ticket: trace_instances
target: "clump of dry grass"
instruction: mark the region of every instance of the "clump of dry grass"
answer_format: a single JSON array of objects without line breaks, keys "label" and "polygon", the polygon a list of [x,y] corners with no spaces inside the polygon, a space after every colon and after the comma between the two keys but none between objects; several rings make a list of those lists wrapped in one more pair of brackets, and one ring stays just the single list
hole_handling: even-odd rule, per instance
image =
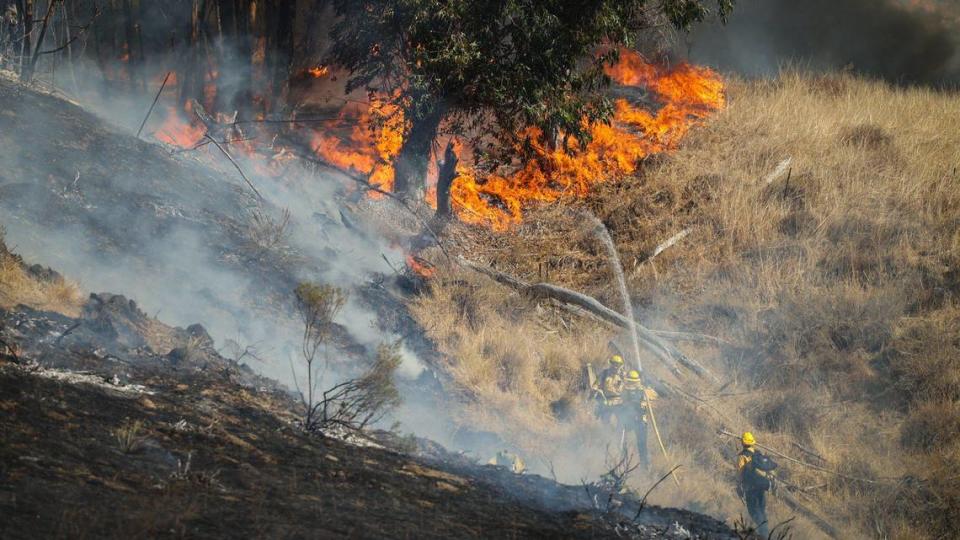
[{"label": "clump of dry grass", "polygon": [[84,300],[78,284],[59,277],[52,280],[43,279],[30,273],[19,257],[9,252],[3,241],[3,231],[0,227],[0,307],[9,308],[22,304],[37,309],[57,312],[74,317],[78,316]]},{"label": "clump of dry grass", "polygon": [[114,436],[119,450],[126,454],[132,454],[140,452],[143,448],[146,438],[144,434],[144,422],[137,420],[132,422],[128,422],[114,431]]},{"label": "clump of dry grass", "polygon": [[[960,433],[951,418],[960,402],[960,305],[960,129],[960,97],[955,93],[896,87],[843,74],[816,77],[790,71],[771,82],[731,82],[728,108],[692,135],[673,156],[652,161],[636,181],[602,185],[583,203],[608,225],[624,260],[634,301],[649,325],[717,335],[734,345],[721,347],[681,346],[730,382],[721,392],[703,381],[677,380],[648,357],[644,364],[651,372],[704,398],[695,409],[675,395],[658,403],[670,458],[655,457],[656,466],[684,463],[684,487],[658,490],[655,503],[682,504],[733,519],[744,510],[732,494],[733,449],[710,433],[719,424],[733,430],[751,428],[771,446],[805,456],[824,467],[875,480],[876,484],[853,482],[798,466],[783,467],[791,483],[809,488],[799,499],[850,537],[930,538],[952,534],[960,520],[960,484],[943,471],[960,471]],[[442,367],[470,401],[463,422],[476,423],[529,451],[547,454],[569,445],[581,430],[599,430],[582,407],[574,422],[553,419],[549,403],[576,398],[575,385],[584,361],[602,362],[612,332],[593,323],[560,315],[546,304],[534,305],[486,280],[443,264],[428,293],[413,301],[412,311],[449,361]],[[592,294],[617,307],[603,250],[579,228],[576,210],[557,205],[533,210],[521,228],[505,235],[459,229],[463,253],[532,281],[547,280]],[[654,246],[688,226],[694,233],[650,262],[646,258]],[[821,535],[811,523],[799,523],[803,538]],[[789,170],[767,178],[788,157]],[[794,442],[820,457],[815,459],[795,448]],[[791,513],[774,505],[773,518]]]}]

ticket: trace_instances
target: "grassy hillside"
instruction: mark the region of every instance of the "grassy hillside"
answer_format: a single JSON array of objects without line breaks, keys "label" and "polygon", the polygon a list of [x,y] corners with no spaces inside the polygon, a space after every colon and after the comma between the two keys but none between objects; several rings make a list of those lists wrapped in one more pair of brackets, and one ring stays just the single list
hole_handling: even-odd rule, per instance
[{"label": "grassy hillside", "polygon": [[[641,358],[647,371],[690,396],[676,392],[658,401],[659,422],[670,457],[656,457],[656,470],[682,463],[682,486],[663,485],[652,497],[659,503],[680,503],[731,518],[746,512],[733,495],[734,442],[715,435],[718,428],[755,430],[761,442],[857,480],[851,480],[785,462],[782,475],[792,484],[810,488],[794,496],[850,537],[934,538],[952,534],[960,525],[960,206],[960,95],[897,87],[844,75],[820,76],[786,73],[772,82],[731,82],[728,108],[690,136],[677,153],[651,161],[638,178],[604,185],[575,206],[593,211],[607,224],[621,252],[634,301],[643,322],[652,328],[709,334],[724,344],[677,343],[683,351],[710,366],[722,383],[672,374],[651,357]],[[604,361],[614,331],[595,322],[558,311],[545,302],[535,305],[481,276],[449,262],[438,253],[432,258],[439,268],[426,293],[412,301],[412,311],[447,358],[444,366],[468,404],[462,419],[465,428],[495,432],[534,461],[591,465],[596,459],[599,428],[576,391],[581,364]],[[613,308],[619,305],[601,245],[582,228],[583,219],[565,203],[532,211],[522,228],[505,234],[455,227],[448,232],[462,255],[532,281],[550,281],[592,294]],[[686,227],[692,234],[652,260],[647,259],[655,246]],[[807,520],[795,528],[802,538],[820,534]],[[774,503],[772,520],[787,519],[793,512]]]},{"label": "grassy hillside", "polygon": [[69,316],[77,316],[83,303],[83,298],[78,286],[59,275],[38,266],[27,266],[20,257],[10,252],[4,241],[4,230],[0,224],[0,308],[9,309],[22,304],[31,308],[57,312]]}]

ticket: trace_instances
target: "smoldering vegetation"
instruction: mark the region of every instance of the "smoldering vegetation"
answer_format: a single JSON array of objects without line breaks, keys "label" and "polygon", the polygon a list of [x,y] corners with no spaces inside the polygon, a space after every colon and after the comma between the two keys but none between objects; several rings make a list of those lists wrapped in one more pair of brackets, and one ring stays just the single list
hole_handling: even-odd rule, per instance
[{"label": "smoldering vegetation", "polygon": [[[302,116],[333,119],[345,100],[335,76],[318,81],[305,70],[318,67],[330,18],[325,2],[133,2],[104,5],[81,0],[64,3],[34,2],[34,31],[20,49],[5,50],[5,66],[23,72],[31,64],[31,48],[60,52],[40,55],[30,77],[36,93],[7,78],[2,79],[4,161],[0,189],[8,242],[30,260],[59,269],[83,291],[120,293],[136,300],[151,316],[176,325],[204,324],[225,356],[240,355],[258,371],[288,383],[301,374],[298,343],[301,331],[292,314],[293,289],[302,281],[328,283],[353,293],[338,317],[324,386],[361,372],[372,362],[380,345],[404,339],[399,352],[404,361],[397,372],[405,384],[416,387],[399,416],[409,428],[444,439],[448,426],[420,420],[419,409],[435,407],[418,381],[425,368],[418,354],[430,344],[406,345],[418,337],[387,304],[393,280],[405,274],[404,243],[417,231],[414,220],[390,200],[372,202],[339,170],[295,157],[298,150],[312,156],[311,135],[330,127],[316,123],[284,124],[284,119]],[[43,16],[52,7],[44,43],[36,44]],[[204,136],[204,130],[228,150],[229,158]],[[142,141],[132,138],[143,121]],[[83,111],[59,100],[73,99]],[[321,96],[339,95],[332,105]]]},{"label": "smoldering vegetation", "polygon": [[[88,293],[111,292],[135,299],[150,316],[184,327],[201,322],[226,357],[237,357],[261,373],[292,384],[291,367],[300,377],[298,341],[302,330],[292,316],[292,291],[301,280],[317,280],[351,290],[367,286],[372,276],[403,266],[403,254],[339,202],[345,198],[344,185],[333,173],[290,164],[281,176],[258,174],[259,157],[237,156],[265,198],[259,199],[224,158],[205,151],[171,153],[171,149],[124,134],[127,119],[120,113],[114,127],[60,98],[19,88],[14,81],[0,81],[0,94],[5,105],[2,133],[4,167],[0,173],[0,197],[7,242],[32,262],[55,268],[69,279],[41,288],[16,285],[29,282],[15,266],[4,266],[5,285],[14,290],[2,300],[8,307],[20,303],[74,314]],[[323,386],[332,385],[365,369],[381,343],[392,343],[400,337],[379,325],[377,312],[357,293],[339,316]],[[423,371],[419,360],[405,347],[400,377],[410,385]],[[407,430],[420,425],[412,416]],[[420,401],[414,393],[411,408]]]},{"label": "smoldering vegetation", "polygon": [[693,60],[749,76],[771,76],[785,65],[794,64],[810,69],[827,72],[845,69],[899,84],[917,84],[938,87],[960,85],[960,3],[949,1],[904,2],[892,0],[795,1],[785,0],[745,0],[739,2],[728,24],[714,23],[695,30],[686,40],[686,50]]},{"label": "smoldering vegetation", "polygon": [[[717,51],[715,62],[749,74],[773,74],[784,61],[796,60],[826,73],[788,74],[730,88],[731,106],[672,155],[650,159],[635,181],[600,186],[583,204],[604,220],[624,260],[638,316],[649,327],[715,339],[684,344],[684,351],[708,364],[721,382],[676,378],[654,359],[643,359],[651,375],[670,383],[658,405],[666,452],[654,454],[654,469],[632,480],[642,488],[678,462],[684,465],[681,487],[663,486],[654,500],[733,518],[743,510],[733,495],[731,464],[738,449],[713,433],[750,428],[772,447],[806,449],[836,476],[800,468],[788,470],[784,479],[801,488],[799,498],[850,536],[916,537],[917,530],[934,538],[956,529],[957,430],[949,415],[956,410],[957,178],[956,95],[898,88],[829,71],[852,63],[855,71],[897,82],[945,86],[954,80],[956,51],[944,21],[887,3],[747,3],[725,31],[731,45],[711,41],[712,29],[694,36],[692,51]],[[124,139],[99,148],[35,102],[7,124],[31,128],[23,142],[8,128],[11,175],[3,186],[11,239],[21,252],[79,278],[84,287],[122,292],[139,299],[151,313],[179,324],[204,322],[219,341],[239,338],[262,347],[284,378],[295,327],[285,324],[286,294],[300,280],[313,278],[351,288],[400,264],[394,244],[368,232],[341,207],[355,200],[326,172],[289,168],[278,179],[252,175],[267,202],[260,202],[213,149],[197,164],[192,153],[175,159],[189,174],[166,169],[158,148]],[[406,305],[438,354],[432,359],[444,414],[451,414],[453,444],[488,454],[506,446],[521,454],[533,470],[572,482],[604,471],[611,434],[596,421],[582,391],[582,366],[606,362],[614,331],[523,297],[434,254],[435,276]],[[452,224],[458,253],[528,279],[561,283],[618,306],[606,255],[564,204],[535,210],[520,229],[503,234]],[[345,335],[337,356],[349,363],[389,334],[375,324],[403,312],[397,299],[380,306],[349,306],[340,322]],[[226,115],[249,106],[249,41],[240,33],[225,39],[218,65],[224,88],[215,98]],[[100,66],[91,85],[108,98],[89,102],[116,124],[133,129],[149,92],[115,93],[150,77],[110,78]],[[436,428],[437,403],[408,402],[417,429]],[[204,72],[192,71],[178,85],[176,103],[203,93]],[[654,258],[657,244],[687,228],[691,236]],[[91,158],[121,165],[120,175],[96,165],[75,166]],[[822,534],[809,520],[798,525],[805,536]],[[181,15],[171,27],[190,26]],[[171,56],[196,49],[173,47]],[[774,516],[791,512],[775,505]]]}]

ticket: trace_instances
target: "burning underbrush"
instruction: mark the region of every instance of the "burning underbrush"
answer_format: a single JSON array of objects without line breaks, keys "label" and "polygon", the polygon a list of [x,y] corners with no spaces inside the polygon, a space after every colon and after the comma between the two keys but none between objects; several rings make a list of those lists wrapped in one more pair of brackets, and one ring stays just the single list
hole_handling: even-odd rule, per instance
[{"label": "burning underbrush", "polygon": [[[642,358],[645,370],[668,390],[657,405],[666,458],[651,440],[654,469],[634,481],[639,488],[680,463],[680,487],[664,483],[651,498],[734,518],[745,511],[735,497],[732,469],[737,445],[716,432],[752,429],[765,444],[813,466],[784,462],[782,475],[787,496],[775,498],[771,513],[777,523],[799,514],[794,530],[801,536],[938,538],[954,534],[958,520],[960,438],[949,418],[960,397],[957,333],[960,253],[960,177],[957,173],[960,111],[956,94],[893,87],[844,75],[816,77],[786,72],[774,81],[731,84],[729,107],[684,140],[670,156],[649,161],[626,182],[598,184],[587,189],[583,201],[570,207],[548,206],[530,210],[518,227],[504,234],[459,226],[447,231],[457,253],[528,281],[557,283],[592,295],[613,307],[619,306],[603,247],[582,227],[582,210],[592,211],[608,226],[620,251],[633,301],[643,325],[667,332],[684,353],[706,364],[720,381],[673,373],[652,356]],[[548,300],[532,301],[433,252],[422,256],[438,266],[426,292],[411,303],[412,312],[447,359],[443,368],[471,405],[461,420],[465,430],[491,431],[531,463],[552,463],[568,480],[601,454],[605,445],[579,388],[581,365],[604,363],[616,331],[559,309]],[[673,245],[665,241],[686,230]]]},{"label": "burning underbrush", "polygon": [[[453,211],[461,221],[502,231],[521,223],[525,210],[534,205],[584,197],[596,184],[623,179],[637,172],[640,163],[650,157],[676,148],[690,129],[724,108],[724,83],[716,72],[683,62],[673,65],[650,62],[637,53],[624,50],[618,63],[608,68],[607,74],[617,86],[614,115],[609,122],[589,125],[590,140],[584,145],[567,136],[554,145],[541,131],[530,127],[525,137],[530,158],[490,170],[474,162],[473,143],[483,145],[472,133],[453,132],[438,139],[438,149],[452,140],[459,160],[450,194]],[[241,125],[221,113],[212,120],[232,136],[220,142],[244,156],[260,155],[260,159],[275,160],[278,152],[301,156],[355,176],[374,187],[366,193],[375,199],[394,188],[394,165],[409,127],[396,101],[374,93],[345,101],[333,114],[327,105],[321,114],[297,113],[286,120],[261,118]],[[195,149],[204,144],[212,125],[201,120],[206,110],[214,106],[212,97],[206,104],[186,103],[182,110],[171,104],[161,106],[148,129],[158,141],[183,149]],[[434,151],[427,180],[428,203],[435,207],[439,155]],[[315,68],[310,76],[320,79],[330,76],[329,68]],[[177,78],[175,74],[167,82],[169,95],[176,89]]]},{"label": "burning underbrush", "polygon": [[467,166],[460,166],[451,194],[458,215],[464,222],[487,225],[500,232],[521,222],[524,210],[532,203],[550,203],[561,199],[572,200],[584,196],[597,184],[626,177],[637,172],[640,163],[650,156],[674,149],[690,129],[721,109],[725,102],[722,79],[711,70],[682,63],[669,67],[652,63],[635,53],[624,51],[620,62],[608,69],[608,74],[623,90],[653,94],[648,98],[655,104],[638,104],[626,98],[616,99],[616,110],[611,122],[594,124],[590,128],[591,139],[584,148],[578,148],[576,141],[566,141],[556,149],[544,144],[542,135],[533,137],[535,157],[510,174],[483,174]]}]

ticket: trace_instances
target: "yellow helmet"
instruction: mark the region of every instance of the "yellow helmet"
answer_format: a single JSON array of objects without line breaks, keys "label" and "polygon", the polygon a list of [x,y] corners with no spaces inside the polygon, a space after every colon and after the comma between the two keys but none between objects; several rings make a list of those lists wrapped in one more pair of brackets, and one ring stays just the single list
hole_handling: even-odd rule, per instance
[{"label": "yellow helmet", "polygon": [[610,359],[610,364],[618,366],[620,366],[624,365],[624,361],[622,357],[619,355],[613,355]]},{"label": "yellow helmet", "polygon": [[751,432],[744,432],[742,436],[741,440],[744,446],[752,446],[756,444],[756,440],[754,436]]},{"label": "yellow helmet", "polygon": [[633,370],[629,371],[625,379],[629,382],[637,382],[637,383],[641,381],[640,377],[640,373],[636,370]]}]

